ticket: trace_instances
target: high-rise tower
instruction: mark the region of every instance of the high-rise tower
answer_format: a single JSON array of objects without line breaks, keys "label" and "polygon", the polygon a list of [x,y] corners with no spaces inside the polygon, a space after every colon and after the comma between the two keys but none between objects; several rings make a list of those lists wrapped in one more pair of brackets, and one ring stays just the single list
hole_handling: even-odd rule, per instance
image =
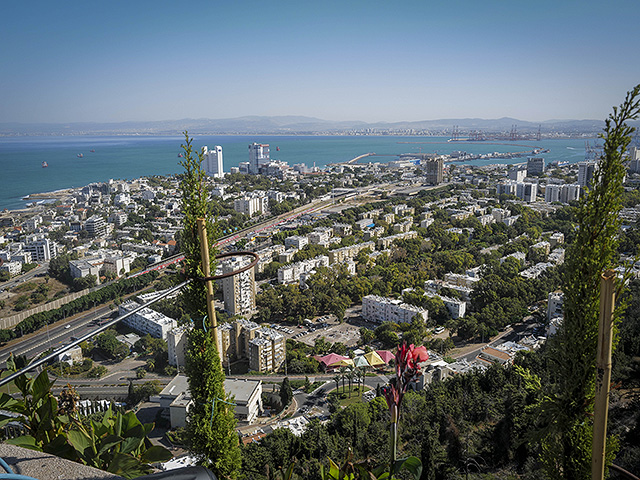
[{"label": "high-rise tower", "polygon": [[223,178],[224,174],[223,169],[223,164],[222,147],[216,145],[210,151],[207,146],[203,146],[204,164],[204,168],[206,173],[210,176],[216,178]]}]

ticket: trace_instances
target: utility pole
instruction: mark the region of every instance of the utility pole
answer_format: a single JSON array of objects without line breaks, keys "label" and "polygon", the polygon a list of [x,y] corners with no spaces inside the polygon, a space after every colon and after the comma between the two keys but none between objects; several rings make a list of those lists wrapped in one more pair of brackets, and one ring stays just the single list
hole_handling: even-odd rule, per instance
[{"label": "utility pole", "polygon": [[204,218],[197,218],[198,233],[200,242],[202,269],[205,280],[208,317],[210,321],[210,329],[213,340],[221,362],[223,361],[222,354],[218,339],[217,323],[215,310],[213,285],[211,279],[209,249],[206,226]]},{"label": "utility pole", "polygon": [[598,334],[594,418],[592,452],[592,480],[600,480],[604,479],[605,465],[606,443],[608,412],[609,390],[611,379],[611,361],[613,314],[615,303],[615,271],[607,270],[601,277],[599,330]]}]

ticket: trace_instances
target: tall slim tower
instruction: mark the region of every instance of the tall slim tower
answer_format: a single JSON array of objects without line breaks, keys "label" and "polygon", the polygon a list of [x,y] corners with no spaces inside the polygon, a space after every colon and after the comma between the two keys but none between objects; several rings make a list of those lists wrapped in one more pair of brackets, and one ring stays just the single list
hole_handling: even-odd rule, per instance
[{"label": "tall slim tower", "polygon": [[[244,272],[222,279],[225,310],[232,315],[251,315],[255,310],[255,295],[256,291],[254,267]],[[244,258],[239,257],[223,262],[221,266],[223,273],[228,273],[244,267],[249,261]]]},{"label": "tall slim tower", "polygon": [[204,160],[204,164],[205,172],[210,176],[216,178],[223,178],[224,174],[223,169],[223,164],[222,147],[215,145],[212,150],[209,150],[207,146],[203,147]]}]

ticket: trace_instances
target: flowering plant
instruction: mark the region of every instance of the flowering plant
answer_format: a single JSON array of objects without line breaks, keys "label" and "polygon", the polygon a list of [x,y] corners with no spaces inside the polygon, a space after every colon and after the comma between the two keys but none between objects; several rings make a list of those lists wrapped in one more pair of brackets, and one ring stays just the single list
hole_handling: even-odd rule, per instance
[{"label": "flowering plant", "polygon": [[391,379],[390,384],[382,389],[385,398],[391,415],[390,433],[391,449],[391,464],[392,468],[397,462],[397,426],[399,409],[402,399],[410,384],[416,381],[417,377],[420,372],[420,368],[419,364],[429,359],[428,351],[424,346],[416,347],[412,344],[408,346],[405,341],[398,348],[395,358],[396,375],[395,378]]}]

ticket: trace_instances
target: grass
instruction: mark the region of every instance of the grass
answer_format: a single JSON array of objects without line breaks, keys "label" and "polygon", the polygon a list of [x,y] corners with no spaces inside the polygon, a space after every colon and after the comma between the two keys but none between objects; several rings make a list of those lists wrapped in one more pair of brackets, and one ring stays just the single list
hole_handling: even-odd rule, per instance
[{"label": "grass", "polygon": [[[345,385],[345,392],[342,391],[342,386],[332,392],[337,392],[340,400],[339,403],[341,407],[345,407],[349,405],[362,402],[361,395],[372,389],[365,384],[361,391],[361,386],[353,384],[350,390],[348,385]],[[351,396],[348,395],[351,391]]]}]

